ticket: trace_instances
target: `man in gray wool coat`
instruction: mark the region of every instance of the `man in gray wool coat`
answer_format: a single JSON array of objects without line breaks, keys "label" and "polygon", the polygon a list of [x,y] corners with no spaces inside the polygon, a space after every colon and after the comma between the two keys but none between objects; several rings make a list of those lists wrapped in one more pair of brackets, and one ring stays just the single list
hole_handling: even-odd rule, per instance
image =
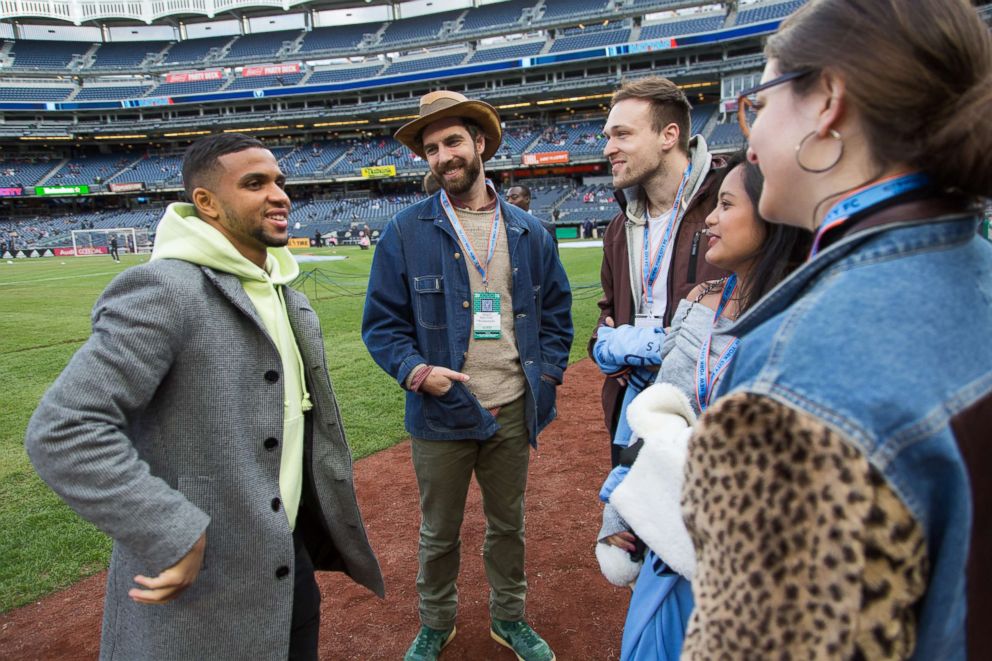
[{"label": "man in gray wool coat", "polygon": [[183,179],[191,204],[171,204],[159,224],[151,263],[126,270],[112,281],[94,306],[92,335],[43,398],[30,423],[26,441],[29,457],[43,479],[78,513],[113,538],[101,640],[101,659],[317,659],[320,598],[313,570],[339,570],[382,597],[384,589],[380,571],[367,539],[354,492],[351,458],[328,373],[318,317],[304,296],[287,286],[299,272],[287,248],[289,202],[284,177],[272,153],[258,140],[239,134],[219,134],[194,142],[184,156]]}]

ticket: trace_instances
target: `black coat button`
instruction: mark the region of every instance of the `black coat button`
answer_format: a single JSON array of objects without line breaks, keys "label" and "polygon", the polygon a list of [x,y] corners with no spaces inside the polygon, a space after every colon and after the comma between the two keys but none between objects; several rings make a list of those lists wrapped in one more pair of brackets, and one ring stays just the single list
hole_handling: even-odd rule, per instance
[{"label": "black coat button", "polygon": [[273,498],[271,504],[273,511],[279,511],[280,505],[280,500],[277,496],[276,498]]},{"label": "black coat button", "polygon": [[278,439],[271,437],[264,440],[263,445],[266,450],[271,450],[275,449],[278,445]]},{"label": "black coat button", "polygon": [[274,383],[279,380],[279,373],[274,370],[268,370],[264,375],[265,380]]},{"label": "black coat button", "polygon": [[288,576],[290,572],[289,566],[280,566],[276,571],[276,578],[282,579]]}]

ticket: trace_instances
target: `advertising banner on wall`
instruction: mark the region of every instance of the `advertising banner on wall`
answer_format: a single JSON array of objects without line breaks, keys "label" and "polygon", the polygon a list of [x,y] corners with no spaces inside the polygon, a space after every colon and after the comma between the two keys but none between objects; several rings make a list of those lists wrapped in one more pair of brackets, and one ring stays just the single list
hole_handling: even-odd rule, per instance
[{"label": "advertising banner on wall", "polygon": [[278,64],[247,66],[242,69],[241,74],[242,77],[277,75],[296,73],[300,71],[300,63],[287,63],[285,64]]},{"label": "advertising banner on wall", "polygon": [[66,185],[62,186],[35,186],[35,196],[72,196],[89,194],[91,188],[87,185]]},{"label": "advertising banner on wall", "polygon": [[70,248],[55,248],[54,251],[55,256],[79,256],[96,255],[109,254],[109,249],[105,246],[101,246],[85,247],[81,246],[76,249]]},{"label": "advertising banner on wall", "polygon": [[523,155],[522,160],[523,164],[528,165],[541,165],[567,163],[569,162],[569,152],[565,151],[557,151],[555,152],[527,153]]},{"label": "advertising banner on wall", "polygon": [[311,242],[309,238],[290,238],[288,243],[288,247],[293,248],[307,248],[311,247]]},{"label": "advertising banner on wall", "polygon": [[19,187],[0,187],[0,197],[10,197],[21,196],[23,193],[23,188]]},{"label": "advertising banner on wall", "polygon": [[142,182],[123,182],[121,183],[111,183],[108,185],[111,192],[126,192],[145,191],[145,184]]},{"label": "advertising banner on wall", "polygon": [[396,176],[396,169],[395,165],[387,165],[385,166],[374,166],[361,168],[361,176],[364,178],[383,178]]},{"label": "advertising banner on wall", "polygon": [[165,79],[165,83],[176,83],[197,82],[223,79],[223,69],[206,69],[208,70],[196,71],[174,72],[166,74]]}]

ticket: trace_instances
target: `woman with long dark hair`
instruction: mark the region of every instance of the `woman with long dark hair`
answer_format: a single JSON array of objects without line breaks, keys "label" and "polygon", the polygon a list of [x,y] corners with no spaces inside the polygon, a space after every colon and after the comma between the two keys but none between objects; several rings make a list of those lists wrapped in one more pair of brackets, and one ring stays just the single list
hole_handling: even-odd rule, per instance
[{"label": "woman with long dark hair", "polygon": [[[707,241],[704,257],[710,263],[732,274],[726,279],[699,284],[677,308],[661,349],[662,361],[655,384],[632,400],[626,416],[639,441],[621,455],[625,465],[614,471],[602,495],[607,502],[597,553],[605,575],[615,584],[624,585],[636,580],[623,636],[621,660],[678,659],[692,602],[690,580],[694,563],[691,544],[680,517],[679,496],[686,449],[673,451],[673,437],[706,406],[713,386],[737,350],[736,338],[726,332],[735,320],[800,263],[810,247],[811,234],[803,229],[767,223],[756,211],[763,183],[760,171],[745,160],[744,151],[729,157],[715,208],[706,219]],[[668,403],[682,412],[674,428],[655,414]],[[631,560],[643,542],[648,550],[641,565]]]},{"label": "woman with long dark hair", "polygon": [[683,649],[684,658],[889,658],[956,659],[988,655],[990,565],[992,387],[992,246],[975,232],[981,219],[980,200],[992,194],[992,39],[972,5],[960,0],[812,0],[785,21],[767,43],[768,62],[760,85],[742,95],[740,119],[750,141],[749,159],[766,177],[758,209],[769,221],[816,232],[807,261],[727,329],[742,342],[690,441],[681,504],[696,556],[693,592],[695,603]]}]

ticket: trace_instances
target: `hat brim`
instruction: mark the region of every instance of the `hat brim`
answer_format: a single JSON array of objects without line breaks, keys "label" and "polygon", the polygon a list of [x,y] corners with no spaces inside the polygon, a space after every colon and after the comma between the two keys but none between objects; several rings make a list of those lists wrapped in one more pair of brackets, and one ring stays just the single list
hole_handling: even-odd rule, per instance
[{"label": "hat brim", "polygon": [[479,125],[486,138],[486,144],[481,156],[482,161],[487,161],[498,151],[502,138],[502,131],[498,114],[495,108],[487,103],[476,100],[465,100],[418,118],[400,127],[394,134],[394,138],[422,158],[426,159],[422,144],[418,139],[422,130],[431,124],[440,120],[453,117],[471,119]]}]

